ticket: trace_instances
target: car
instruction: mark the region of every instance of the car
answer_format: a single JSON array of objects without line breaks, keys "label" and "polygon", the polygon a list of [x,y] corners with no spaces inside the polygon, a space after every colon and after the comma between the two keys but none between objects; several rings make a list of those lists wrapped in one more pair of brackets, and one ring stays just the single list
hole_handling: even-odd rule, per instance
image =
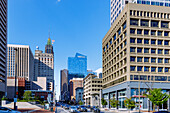
[{"label": "car", "polygon": [[85,106],[81,105],[80,107],[79,105],[78,111],[83,112],[87,112],[87,110]]},{"label": "car", "polygon": [[94,106],[92,106],[91,109],[92,112],[96,113],[100,113],[100,109],[98,107]]},{"label": "car", "polygon": [[88,111],[91,111],[91,107],[92,106],[88,105],[86,107]]},{"label": "car", "polygon": [[66,104],[65,103],[64,109],[69,109],[70,106]]},{"label": "car", "polygon": [[77,107],[76,106],[72,106],[69,108],[69,112],[72,113],[76,113],[77,111]]},{"label": "car", "polygon": [[4,107],[0,107],[0,113],[22,113],[18,111],[17,111]]}]

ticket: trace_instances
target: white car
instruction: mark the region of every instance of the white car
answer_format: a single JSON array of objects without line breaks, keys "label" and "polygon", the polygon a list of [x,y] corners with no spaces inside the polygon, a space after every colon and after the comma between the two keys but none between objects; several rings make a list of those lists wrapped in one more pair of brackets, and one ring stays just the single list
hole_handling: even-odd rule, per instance
[{"label": "white car", "polygon": [[69,110],[70,113],[76,113],[77,111],[77,107],[75,106],[71,106]]},{"label": "white car", "polygon": [[22,113],[18,111],[17,111],[4,107],[0,107],[0,113]]}]

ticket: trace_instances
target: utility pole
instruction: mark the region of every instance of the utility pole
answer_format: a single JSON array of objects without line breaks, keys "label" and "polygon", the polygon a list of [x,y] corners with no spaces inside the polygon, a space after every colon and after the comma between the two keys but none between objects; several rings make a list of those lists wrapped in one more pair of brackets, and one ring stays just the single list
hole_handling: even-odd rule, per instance
[{"label": "utility pole", "polygon": [[14,97],[14,110],[17,110],[16,101],[17,101],[16,97],[17,99],[16,95],[16,91],[17,77],[17,48],[14,48],[15,52],[15,89],[14,94],[15,92]]}]

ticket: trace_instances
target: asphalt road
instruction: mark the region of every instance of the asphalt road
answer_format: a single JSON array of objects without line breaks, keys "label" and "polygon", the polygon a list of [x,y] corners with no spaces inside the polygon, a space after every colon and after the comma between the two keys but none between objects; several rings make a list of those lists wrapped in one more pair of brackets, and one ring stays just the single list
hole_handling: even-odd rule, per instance
[{"label": "asphalt road", "polygon": [[[58,106],[57,109],[57,113],[70,113],[69,110],[65,110],[65,109]],[[89,111],[87,112],[77,112],[80,113],[94,113]],[[115,113],[113,112],[100,112],[103,113]]]}]

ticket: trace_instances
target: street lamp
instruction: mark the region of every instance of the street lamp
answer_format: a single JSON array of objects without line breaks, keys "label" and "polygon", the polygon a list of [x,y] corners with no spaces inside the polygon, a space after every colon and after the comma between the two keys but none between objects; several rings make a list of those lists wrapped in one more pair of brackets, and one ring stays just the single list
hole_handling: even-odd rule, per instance
[{"label": "street lamp", "polygon": [[16,90],[17,76],[17,48],[14,48],[15,52],[15,85],[14,98],[14,110],[17,110],[16,102],[17,100],[16,94]]}]

